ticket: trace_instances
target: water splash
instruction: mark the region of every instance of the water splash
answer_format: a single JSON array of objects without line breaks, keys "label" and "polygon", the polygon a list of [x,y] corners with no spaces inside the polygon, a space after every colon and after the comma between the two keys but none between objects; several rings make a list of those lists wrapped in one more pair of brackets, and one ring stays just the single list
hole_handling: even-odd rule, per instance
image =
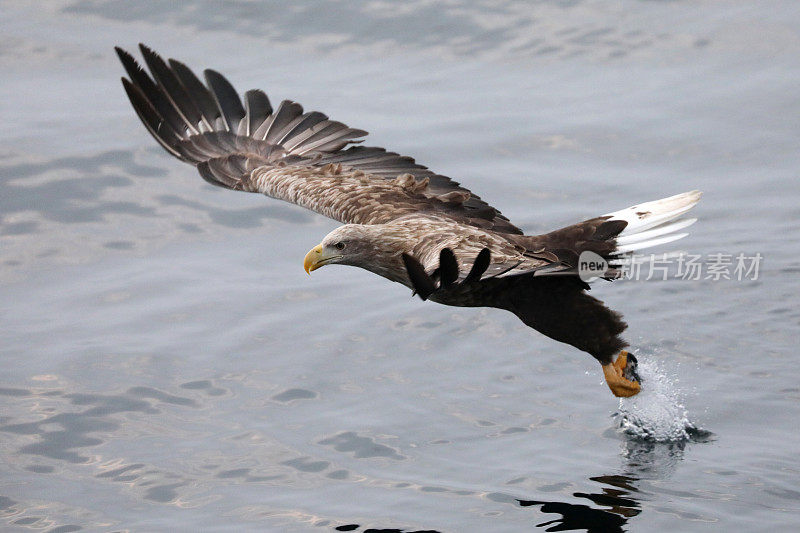
[{"label": "water splash", "polygon": [[618,412],[614,415],[621,432],[634,439],[655,442],[678,442],[707,440],[713,434],[696,426],[689,418],[674,377],[668,376],[659,362],[650,357],[643,357],[639,356],[638,372],[642,379],[642,392],[632,398],[621,398]]}]

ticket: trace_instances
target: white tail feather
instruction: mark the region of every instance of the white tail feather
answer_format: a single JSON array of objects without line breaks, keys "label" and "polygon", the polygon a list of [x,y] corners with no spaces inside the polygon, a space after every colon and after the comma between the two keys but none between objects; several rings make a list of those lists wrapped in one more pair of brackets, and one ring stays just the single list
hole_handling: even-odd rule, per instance
[{"label": "white tail feather", "polygon": [[671,242],[684,237],[689,233],[674,233],[695,223],[696,219],[687,219],[671,222],[687,212],[699,202],[702,192],[695,190],[659,200],[644,203],[605,215],[614,220],[625,220],[628,224],[617,238],[618,252],[624,253],[647,248]]},{"label": "white tail feather", "polygon": [[681,233],[677,234],[672,234],[644,241],[621,246],[617,246],[617,252],[623,253],[640,250],[664,244],[678,240],[687,236],[689,233]]},{"label": "white tail feather", "polygon": [[695,217],[690,219],[683,219],[667,223],[652,229],[643,231],[639,233],[635,233],[624,236],[620,236],[616,239],[618,245],[627,245],[636,243],[643,241],[662,235],[675,232],[684,229],[698,221]]}]

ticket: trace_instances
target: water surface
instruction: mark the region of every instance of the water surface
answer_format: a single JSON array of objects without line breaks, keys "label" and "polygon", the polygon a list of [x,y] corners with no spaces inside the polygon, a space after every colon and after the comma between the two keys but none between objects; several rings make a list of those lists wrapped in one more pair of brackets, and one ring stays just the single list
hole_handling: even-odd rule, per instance
[{"label": "water surface", "polygon": [[[0,131],[0,440],[0,523],[5,530],[96,531],[130,530],[435,531],[719,531],[792,530],[800,525],[799,396],[796,348],[800,313],[796,303],[800,217],[798,202],[800,6],[793,2],[622,2],[560,1],[453,4],[338,2],[291,5],[275,2],[136,2],[80,0],[43,3],[3,2],[0,101],[4,126]],[[196,68],[219,68],[242,90],[263,87],[275,102],[288,97],[370,133],[369,144],[388,146],[463,182],[532,234],[641,202],[697,188],[705,192],[696,224],[679,248],[694,253],[764,254],[759,280],[597,283],[592,292],[623,313],[652,385],[636,403],[620,404],[608,393],[597,365],[584,354],[544,338],[501,311],[448,308],[412,299],[408,290],[360,270],[336,267],[304,275],[301,257],[337,224],[287,204],[211,188],[191,168],[163,154],[141,126],[124,97],[112,45],[133,49],[139,40]],[[617,428],[620,410],[663,422],[687,419],[699,428],[686,440],[663,442],[634,438]]]}]

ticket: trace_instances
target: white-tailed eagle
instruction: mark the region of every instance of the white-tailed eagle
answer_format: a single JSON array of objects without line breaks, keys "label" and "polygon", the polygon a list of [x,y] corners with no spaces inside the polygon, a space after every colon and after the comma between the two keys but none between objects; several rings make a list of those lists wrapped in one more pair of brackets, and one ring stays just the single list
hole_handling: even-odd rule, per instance
[{"label": "white-tailed eagle", "polygon": [[196,167],[207,182],[228,189],[259,193],[300,205],[343,223],[307,254],[303,263],[307,273],[330,263],[361,267],[412,289],[419,297],[447,305],[502,308],[515,314],[527,325],[556,340],[589,353],[601,363],[609,387],[616,396],[632,396],[641,391],[634,358],[622,349],[628,345],[620,336],[626,327],[620,315],[586,293],[590,286],[579,277],[578,260],[582,253],[593,252],[609,265],[599,276],[609,280],[620,276],[619,261],[630,252],[681,238],[694,219],[678,219],[697,203],[701,194],[696,190],[590,219],[543,235],[526,235],[493,207],[459,183],[419,165],[413,159],[375,147],[352,146],[368,133],[332,120],[320,112],[305,112],[299,104],[285,99],[274,110],[264,91],[248,90],[242,100],[229,82],[215,70],[204,70],[205,84],[181,62],[164,59],[142,44],[141,51],[151,74],[144,71],[127,51],[116,49],[129,78],[122,79],[128,98],[147,129],[168,153]]}]

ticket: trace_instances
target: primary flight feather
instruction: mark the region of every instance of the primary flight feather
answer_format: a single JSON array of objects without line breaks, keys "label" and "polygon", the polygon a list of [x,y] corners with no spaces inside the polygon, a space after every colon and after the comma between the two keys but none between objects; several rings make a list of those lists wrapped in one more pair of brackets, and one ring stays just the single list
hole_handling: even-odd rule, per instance
[{"label": "primary flight feather", "polygon": [[303,260],[307,273],[330,263],[361,267],[410,288],[423,299],[454,306],[486,306],[512,311],[527,325],[552,338],[589,353],[601,363],[606,380],[615,396],[631,396],[641,391],[633,357],[622,349],[628,345],[620,336],[626,327],[620,315],[586,293],[588,286],[578,275],[578,257],[590,251],[611,266],[600,275],[609,280],[620,276],[619,263],[631,252],[681,238],[686,233],[675,233],[693,223],[695,219],[678,219],[699,201],[700,192],[693,191],[597,217],[542,235],[526,236],[494,207],[455,181],[435,173],[407,157],[375,147],[358,146],[366,132],[329,119],[324,113],[304,111],[301,105],[285,99],[274,110],[266,94],[258,90],[246,91],[243,101],[228,80],[213,69],[204,71],[205,84],[186,65],[173,59],[166,61],[146,46],[139,45],[150,74],[143,70],[129,52],[115,48],[128,76],[121,81],[142,123],[168,153],[195,166],[207,182],[224,188],[259,193],[305,207],[345,224],[329,233]]}]

